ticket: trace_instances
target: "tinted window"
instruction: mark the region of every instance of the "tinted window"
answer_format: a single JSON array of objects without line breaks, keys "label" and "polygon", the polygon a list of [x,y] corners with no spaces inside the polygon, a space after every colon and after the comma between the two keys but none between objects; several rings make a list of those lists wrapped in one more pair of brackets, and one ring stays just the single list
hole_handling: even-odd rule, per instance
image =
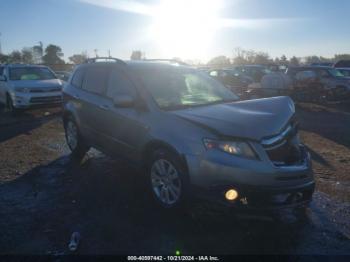
[{"label": "tinted window", "polygon": [[0,75],[3,75],[4,67],[0,67]]},{"label": "tinted window", "polygon": [[108,69],[105,67],[92,67],[87,69],[84,78],[83,85],[83,89],[90,92],[97,94],[104,94],[105,92],[108,73]]},{"label": "tinted window", "polygon": [[83,69],[77,69],[75,72],[71,83],[73,84],[71,85],[77,86],[75,87],[81,88],[82,86],[84,71]]},{"label": "tinted window", "polygon": [[130,95],[134,97],[136,92],[133,86],[133,85],[126,75],[122,72],[115,69],[111,71],[110,76],[108,80],[108,84],[107,95],[108,97],[113,98],[119,95]]}]

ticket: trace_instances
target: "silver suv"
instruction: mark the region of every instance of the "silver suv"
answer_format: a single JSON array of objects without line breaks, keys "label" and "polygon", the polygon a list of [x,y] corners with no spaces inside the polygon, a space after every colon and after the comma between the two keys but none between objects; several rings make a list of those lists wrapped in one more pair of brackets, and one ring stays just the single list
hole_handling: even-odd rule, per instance
[{"label": "silver suv", "polygon": [[102,62],[94,59],[77,67],[68,83],[63,89],[64,109],[63,119],[67,142],[75,158],[81,159],[91,146],[113,156],[121,156],[144,168],[147,182],[147,187],[161,207],[171,208],[181,205],[185,200],[194,195],[217,201],[237,208],[261,210],[285,207],[304,207],[311,199],[314,188],[314,182],[309,155],[298,136],[294,105],[289,97],[281,97],[244,101],[237,101],[237,96],[207,74],[175,62],[137,61],[126,62],[116,59],[111,62]]},{"label": "silver suv", "polygon": [[15,64],[8,64],[6,65],[0,65],[0,102],[6,105],[9,111],[14,111],[36,105],[59,103],[62,101],[62,83],[50,69],[47,66]]}]

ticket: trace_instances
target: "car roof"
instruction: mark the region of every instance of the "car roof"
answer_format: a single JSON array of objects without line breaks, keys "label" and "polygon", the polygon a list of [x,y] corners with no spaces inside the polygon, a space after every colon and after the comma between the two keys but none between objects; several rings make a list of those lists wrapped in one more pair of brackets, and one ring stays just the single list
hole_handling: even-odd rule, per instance
[{"label": "car roof", "polygon": [[139,70],[146,69],[146,68],[151,69],[164,68],[173,69],[171,68],[195,69],[194,67],[186,65],[184,65],[180,62],[178,63],[175,61],[162,61],[154,60],[156,61],[138,60],[127,60],[129,61],[124,61],[124,63],[118,63],[101,61],[101,62],[90,63],[80,64],[78,67],[102,66],[126,66],[127,68]]},{"label": "car roof", "polygon": [[6,64],[6,66],[11,68],[12,67],[20,68],[23,67],[23,68],[30,67],[47,68],[49,67],[42,65],[41,65],[25,64]]}]

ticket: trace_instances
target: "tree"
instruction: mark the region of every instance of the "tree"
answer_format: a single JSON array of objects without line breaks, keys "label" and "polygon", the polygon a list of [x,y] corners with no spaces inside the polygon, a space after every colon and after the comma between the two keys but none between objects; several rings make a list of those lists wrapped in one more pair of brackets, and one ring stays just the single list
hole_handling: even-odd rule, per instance
[{"label": "tree", "polygon": [[16,50],[15,50],[11,52],[9,56],[10,63],[21,63],[22,61],[22,55],[20,51]]},{"label": "tree", "polygon": [[350,54],[336,54],[334,55],[334,59],[335,61],[342,60],[350,60]]},{"label": "tree", "polygon": [[4,54],[0,53],[0,64],[3,63],[8,63],[9,61],[9,56]]},{"label": "tree", "polygon": [[211,65],[217,65],[221,66],[230,65],[230,59],[228,57],[224,56],[218,56],[213,58],[206,64]]},{"label": "tree", "polygon": [[75,54],[70,57],[69,58],[70,61],[74,64],[82,64],[88,57],[87,53],[85,52],[84,52],[80,54]]},{"label": "tree", "polygon": [[293,66],[299,66],[300,64],[300,62],[298,58],[294,56],[291,58],[290,59],[290,65]]},{"label": "tree", "polygon": [[280,59],[280,64],[283,65],[288,65],[288,60],[286,56],[284,55],[282,55]]},{"label": "tree", "polygon": [[142,60],[144,56],[140,50],[136,50],[132,51],[132,53],[130,59],[133,60]]},{"label": "tree", "polygon": [[314,55],[313,56],[309,56],[305,57],[305,60],[306,64],[319,63],[321,62],[319,57]]},{"label": "tree", "polygon": [[253,58],[253,63],[256,64],[268,64],[272,62],[272,61],[269,57],[268,53],[262,52],[258,52],[257,54],[256,52]]},{"label": "tree", "polygon": [[37,45],[33,46],[32,51],[33,57],[33,61],[35,64],[39,64],[42,63],[43,51],[44,51],[43,48],[43,43],[41,42],[39,42],[39,45]]},{"label": "tree", "polygon": [[43,62],[46,64],[63,64],[66,62],[59,57],[62,51],[62,49],[58,46],[51,44],[45,48],[45,54],[42,58]]},{"label": "tree", "polygon": [[29,48],[23,48],[21,54],[23,64],[24,63],[28,64],[32,64],[33,62],[33,54],[31,49]]}]

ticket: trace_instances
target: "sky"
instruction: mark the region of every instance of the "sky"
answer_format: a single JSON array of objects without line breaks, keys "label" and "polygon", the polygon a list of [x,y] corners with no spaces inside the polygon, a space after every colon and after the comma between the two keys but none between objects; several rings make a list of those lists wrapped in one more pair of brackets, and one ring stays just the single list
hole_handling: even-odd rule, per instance
[{"label": "sky", "polygon": [[284,55],[301,57],[309,55],[319,55],[327,57],[342,53],[350,53],[350,0],[197,0],[48,0],[0,0],[1,13],[0,20],[1,45],[3,53],[36,45],[40,40],[45,45],[52,43],[62,47],[65,60],[71,55],[85,51],[92,57],[96,48],[99,56],[106,56],[109,49],[112,56],[129,60],[132,50],[142,50],[148,58],[170,58],[177,57],[205,62],[214,56],[223,55],[232,57],[236,47],[268,52],[271,57]]}]

